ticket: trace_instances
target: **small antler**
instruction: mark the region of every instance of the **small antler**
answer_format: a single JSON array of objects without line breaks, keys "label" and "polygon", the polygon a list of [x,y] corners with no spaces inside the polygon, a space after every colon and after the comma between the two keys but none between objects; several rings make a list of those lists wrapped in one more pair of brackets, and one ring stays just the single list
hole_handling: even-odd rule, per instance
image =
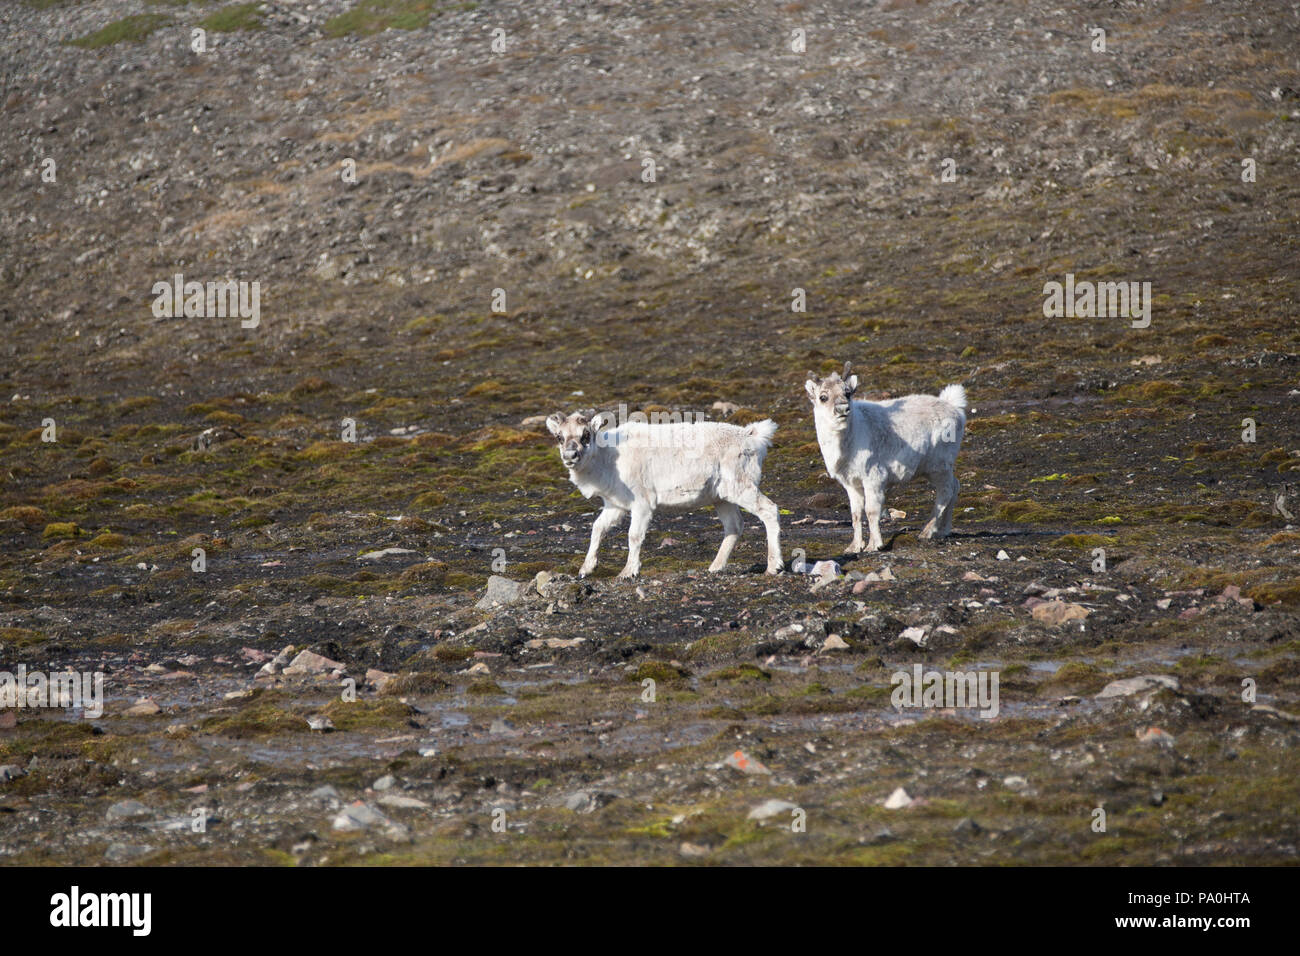
[{"label": "small antler", "polygon": [[817,376],[811,369],[807,373],[807,379],[814,381],[819,381]]},{"label": "small antler", "polygon": [[846,361],[842,375],[842,378],[847,381],[850,376],[851,372],[851,363]]}]

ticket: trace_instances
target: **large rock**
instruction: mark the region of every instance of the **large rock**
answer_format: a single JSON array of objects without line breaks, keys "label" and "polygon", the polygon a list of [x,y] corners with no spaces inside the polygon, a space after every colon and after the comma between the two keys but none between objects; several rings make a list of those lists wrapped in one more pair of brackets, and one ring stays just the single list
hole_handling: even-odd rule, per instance
[{"label": "large rock", "polygon": [[517,604],[524,599],[528,586],[505,577],[493,575],[489,577],[484,595],[476,604],[477,609],[486,609]]},{"label": "large rock", "polygon": [[288,676],[303,675],[323,673],[346,669],[344,664],[330,659],[309,650],[304,650],[295,657],[282,673]]},{"label": "large rock", "polygon": [[1075,620],[1083,620],[1090,614],[1090,610],[1080,605],[1052,599],[1032,607],[1031,614],[1034,620],[1053,626]]}]

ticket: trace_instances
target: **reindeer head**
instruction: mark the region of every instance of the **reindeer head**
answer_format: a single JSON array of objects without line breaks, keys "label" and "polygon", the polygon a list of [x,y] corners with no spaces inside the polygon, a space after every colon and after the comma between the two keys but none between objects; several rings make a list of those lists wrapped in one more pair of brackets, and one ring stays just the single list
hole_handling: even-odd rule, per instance
[{"label": "reindeer head", "polygon": [[567,417],[558,412],[548,417],[546,424],[549,431],[556,437],[563,464],[572,471],[581,468],[596,444],[596,437],[611,421],[612,417],[606,413],[597,414],[594,410],[573,412]]},{"label": "reindeer head", "polygon": [[852,398],[858,387],[858,379],[856,375],[851,375],[851,364],[846,361],[842,375],[834,372],[824,379],[820,379],[810,370],[805,384],[805,388],[813,405],[815,415],[824,417],[830,422],[841,425],[846,423],[851,410]]}]

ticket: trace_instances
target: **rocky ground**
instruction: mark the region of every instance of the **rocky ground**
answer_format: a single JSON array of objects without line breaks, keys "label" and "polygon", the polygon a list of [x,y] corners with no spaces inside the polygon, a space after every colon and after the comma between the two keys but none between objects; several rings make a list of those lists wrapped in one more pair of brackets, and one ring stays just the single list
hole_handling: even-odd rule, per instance
[{"label": "rocky ground", "polygon": [[[352,0],[250,4],[29,0],[0,7],[0,671],[102,671],[106,712],[0,710],[0,861],[8,863],[1296,863],[1300,788],[1300,540],[1293,483],[1300,464],[1299,13],[1282,2],[767,3]],[[781,507],[786,556],[838,562],[838,575],[762,575],[762,531],[752,516],[728,571],[705,573],[721,535],[712,514],[657,515],[637,582],[616,581],[626,537],[613,535],[593,578],[575,579],[594,510],[571,486],[537,415],[620,403],[747,422],[771,415],[780,425],[763,488]],[[963,382],[972,398],[954,536],[918,541],[931,502],[922,486],[895,493],[885,552],[852,557],[844,493],[825,475],[801,382],[852,360],[869,399]],[[999,711],[893,707],[891,675],[915,666],[999,674]],[[260,319],[156,315],[154,285],[175,276],[260,283]],[[1151,281],[1153,319],[1044,317],[1044,283]]]}]

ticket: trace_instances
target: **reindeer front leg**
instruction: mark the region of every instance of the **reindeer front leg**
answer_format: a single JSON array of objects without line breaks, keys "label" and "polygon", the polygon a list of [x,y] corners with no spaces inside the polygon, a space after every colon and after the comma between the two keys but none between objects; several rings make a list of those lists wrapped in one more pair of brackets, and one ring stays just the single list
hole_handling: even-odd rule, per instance
[{"label": "reindeer front leg", "polygon": [[627,512],[623,509],[606,504],[593,523],[590,545],[585,559],[579,571],[579,577],[585,577],[595,569],[597,562],[597,553],[604,534],[619,523]]}]

